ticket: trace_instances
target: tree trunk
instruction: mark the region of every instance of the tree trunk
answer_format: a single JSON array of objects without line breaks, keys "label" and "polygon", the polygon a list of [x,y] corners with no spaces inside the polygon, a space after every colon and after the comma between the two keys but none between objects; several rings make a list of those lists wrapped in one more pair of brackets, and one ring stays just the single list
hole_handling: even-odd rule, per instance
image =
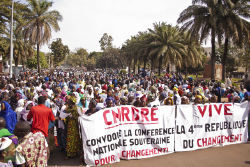
[{"label": "tree trunk", "polygon": [[39,46],[40,42],[38,38],[39,36],[40,31],[38,21],[37,22],[37,38],[36,36],[37,44],[37,58],[38,72],[40,76],[40,71],[41,73],[40,68],[40,59],[39,55],[40,57],[39,52]]},{"label": "tree trunk", "polygon": [[134,57],[134,64],[133,73],[135,76],[135,69],[136,63],[136,59]]},{"label": "tree trunk", "polygon": [[154,62],[152,58],[151,63],[151,69],[150,76],[151,78],[154,67],[152,66],[154,66]]},{"label": "tree trunk", "polygon": [[37,44],[37,59],[38,71],[39,75],[40,73],[40,63],[39,50],[39,44]]},{"label": "tree trunk", "polygon": [[146,59],[144,59],[144,71],[147,71],[145,70],[146,68]]},{"label": "tree trunk", "polygon": [[185,66],[185,79],[187,76],[187,66]]},{"label": "tree trunk", "polygon": [[140,72],[140,62],[138,62],[138,76]]},{"label": "tree trunk", "polygon": [[167,72],[169,75],[170,70],[170,66],[168,62],[167,68]]},{"label": "tree trunk", "polygon": [[129,77],[131,73],[131,62],[129,62]]},{"label": "tree trunk", "polygon": [[248,69],[247,71],[248,66],[248,62],[246,63],[245,74],[247,74],[247,73]]},{"label": "tree trunk", "polygon": [[159,77],[161,74],[161,66],[162,56],[160,56],[159,61],[158,74]]},{"label": "tree trunk", "polygon": [[227,59],[228,45],[229,41],[227,37],[225,39],[225,43],[223,56],[222,65],[222,80],[225,81],[226,75],[225,77],[226,73],[226,63]]},{"label": "tree trunk", "polygon": [[211,63],[211,79],[214,80],[215,78],[215,28],[212,28],[211,32],[212,30],[212,37],[211,42],[212,48]]}]

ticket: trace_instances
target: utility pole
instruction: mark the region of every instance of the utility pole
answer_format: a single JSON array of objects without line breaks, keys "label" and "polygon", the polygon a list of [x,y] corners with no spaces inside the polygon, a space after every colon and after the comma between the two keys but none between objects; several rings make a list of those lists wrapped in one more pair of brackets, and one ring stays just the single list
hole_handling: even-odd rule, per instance
[{"label": "utility pole", "polygon": [[12,0],[12,4],[11,17],[11,32],[10,47],[10,78],[12,78],[12,67],[13,53],[13,12],[14,4],[14,0]]}]

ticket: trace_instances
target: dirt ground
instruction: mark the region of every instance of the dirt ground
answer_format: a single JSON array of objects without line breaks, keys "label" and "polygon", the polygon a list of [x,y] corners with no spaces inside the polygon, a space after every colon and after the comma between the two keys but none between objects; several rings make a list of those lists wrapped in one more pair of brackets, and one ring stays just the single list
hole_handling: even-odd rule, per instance
[{"label": "dirt ground", "polygon": [[[243,144],[238,144],[230,145],[222,147],[214,147],[195,151],[191,151],[174,153],[166,155],[143,159],[137,160],[122,160],[118,163],[103,165],[106,167],[121,167],[125,166],[132,167],[139,167],[137,166],[146,167],[167,167],[165,166],[172,167],[218,167],[224,167],[222,166],[231,167],[239,167],[250,166],[250,142]],[[77,166],[81,163],[79,157],[70,159],[66,161],[62,159],[67,155],[64,153],[59,153],[57,149],[54,154],[50,159],[48,165],[51,167],[58,166],[63,167],[73,167]]]}]

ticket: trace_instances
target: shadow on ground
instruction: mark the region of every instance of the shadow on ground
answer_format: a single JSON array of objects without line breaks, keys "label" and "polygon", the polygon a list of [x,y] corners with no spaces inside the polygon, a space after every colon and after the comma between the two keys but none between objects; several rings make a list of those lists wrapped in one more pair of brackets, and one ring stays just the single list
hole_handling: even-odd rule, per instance
[{"label": "shadow on ground", "polygon": [[[77,166],[78,166],[83,162],[80,159],[80,153],[78,153],[78,156],[74,158],[69,158],[68,160],[64,160],[64,159],[66,156],[66,152],[59,152],[60,150],[61,149],[57,148],[53,151],[54,155],[50,156],[50,158],[48,162],[48,166],[50,167],[61,166],[59,167],[68,166],[72,167]],[[85,162],[84,165],[81,166],[86,166]]]}]

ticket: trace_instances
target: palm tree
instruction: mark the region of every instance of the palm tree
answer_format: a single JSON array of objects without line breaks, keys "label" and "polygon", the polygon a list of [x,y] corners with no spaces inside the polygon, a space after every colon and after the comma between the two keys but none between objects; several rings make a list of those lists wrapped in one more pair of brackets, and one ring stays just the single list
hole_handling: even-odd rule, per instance
[{"label": "palm tree", "polygon": [[24,38],[29,40],[31,44],[33,44],[37,46],[37,52],[38,72],[40,73],[39,51],[40,46],[44,44],[48,44],[51,37],[51,30],[52,28],[56,32],[60,30],[58,23],[58,21],[62,21],[63,18],[58,11],[54,10],[50,11],[49,10],[53,3],[46,0],[29,0],[29,4],[28,8],[24,14],[23,13],[24,24],[19,28],[23,28],[23,32]]},{"label": "palm tree", "polygon": [[219,44],[221,44],[221,40],[224,38],[225,42],[224,43],[224,50],[222,64],[223,65],[222,72],[222,80],[226,81],[225,80],[227,56],[228,50],[228,46],[230,41],[237,45],[241,47],[243,46],[245,40],[249,40],[250,35],[249,33],[250,23],[244,18],[250,18],[249,7],[247,3],[247,1],[239,0],[230,0],[223,2],[223,0],[219,6],[220,11],[219,9],[220,14],[217,20],[217,30]]},{"label": "palm tree", "polygon": [[187,75],[187,67],[193,66],[191,67],[197,67],[198,65],[202,65],[202,57],[201,50],[203,49],[200,45],[195,39],[191,38],[191,34],[187,32],[186,31],[183,35],[184,40],[183,41],[184,46],[185,44],[185,48],[187,55],[186,57],[185,54],[182,58],[182,62],[185,67],[185,78]]},{"label": "palm tree", "polygon": [[215,46],[216,30],[216,26],[218,14],[218,10],[217,5],[218,7],[219,0],[193,0],[191,6],[190,6],[181,13],[177,21],[179,24],[183,22],[183,26],[180,28],[184,31],[189,30],[189,33],[191,33],[191,37],[200,40],[200,42],[204,41],[211,35],[212,54],[211,57],[211,79],[215,79]]},{"label": "palm tree", "polygon": [[[154,26],[154,30],[150,29],[149,30],[150,34],[151,32],[151,38],[154,40],[148,45],[151,49],[149,55],[151,58],[151,60],[157,59],[160,61],[164,61],[168,64],[173,63],[178,66],[181,67],[181,63],[183,55],[186,55],[185,46],[182,42],[183,42],[183,39],[180,31],[177,25],[174,27],[168,24],[164,23],[158,23],[160,24],[155,23]],[[160,71],[161,67],[159,67],[159,74],[160,76]],[[158,65],[161,66],[161,64]]]}]

